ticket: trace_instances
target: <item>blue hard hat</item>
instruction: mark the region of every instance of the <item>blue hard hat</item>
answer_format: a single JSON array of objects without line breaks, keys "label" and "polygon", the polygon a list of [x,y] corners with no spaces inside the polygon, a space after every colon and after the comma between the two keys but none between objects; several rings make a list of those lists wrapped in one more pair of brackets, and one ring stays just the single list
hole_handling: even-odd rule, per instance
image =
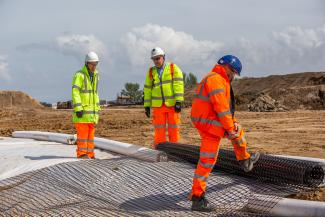
[{"label": "blue hard hat", "polygon": [[228,64],[233,70],[237,72],[240,77],[240,74],[242,69],[242,65],[240,61],[236,56],[230,55],[226,55],[224,56],[218,60],[218,64],[223,65]]}]

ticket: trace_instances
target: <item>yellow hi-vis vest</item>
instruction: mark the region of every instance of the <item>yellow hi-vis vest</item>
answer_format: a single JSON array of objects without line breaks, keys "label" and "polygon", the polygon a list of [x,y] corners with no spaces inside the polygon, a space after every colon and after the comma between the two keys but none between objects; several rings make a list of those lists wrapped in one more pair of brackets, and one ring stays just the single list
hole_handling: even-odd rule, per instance
[{"label": "yellow hi-vis vest", "polygon": [[168,107],[174,106],[177,101],[181,102],[184,101],[184,90],[183,73],[177,65],[173,63],[166,63],[160,79],[158,72],[156,67],[151,67],[148,72],[145,80],[144,87],[144,107],[161,107],[164,103]]},{"label": "yellow hi-vis vest", "polygon": [[[73,78],[72,87],[72,100],[74,113],[73,114],[73,123],[93,123],[97,124],[99,119],[99,111],[100,109],[98,91],[98,83],[99,79],[98,76],[98,72],[95,70],[93,77],[93,82],[91,82],[89,74],[85,65],[81,70],[76,72]],[[80,119],[76,115],[77,111],[83,111],[83,115]]]}]

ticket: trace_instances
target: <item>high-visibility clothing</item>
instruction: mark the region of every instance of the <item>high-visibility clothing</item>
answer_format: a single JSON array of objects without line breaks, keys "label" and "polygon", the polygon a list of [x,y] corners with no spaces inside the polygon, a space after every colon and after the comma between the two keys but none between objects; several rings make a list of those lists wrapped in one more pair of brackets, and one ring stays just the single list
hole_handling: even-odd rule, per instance
[{"label": "high-visibility clothing", "polygon": [[206,181],[215,164],[216,163],[219,149],[219,145],[221,138],[221,137],[214,136],[208,133],[208,132],[203,131],[199,131],[201,138],[200,154],[199,159],[194,175],[192,188],[192,192],[191,196],[197,196],[199,197],[205,192],[206,188]]},{"label": "high-visibility clothing", "polygon": [[88,157],[93,158],[94,158],[95,155],[94,152],[95,143],[94,145],[94,138],[95,128],[93,123],[75,123],[75,127],[77,131],[77,150],[76,148],[77,157],[80,157],[84,155],[88,155]]},{"label": "high-visibility clothing", "polygon": [[[72,87],[72,99],[74,112],[73,117],[73,123],[93,123],[97,124],[99,118],[98,114],[100,109],[98,91],[98,82],[99,80],[97,71],[93,72],[93,81],[92,83],[86,66],[85,65],[82,69],[76,72],[73,78]],[[83,115],[80,119],[76,115],[77,111],[83,111]]]},{"label": "high-visibility clothing", "polygon": [[[206,183],[210,173],[212,170],[217,160],[220,143],[221,137],[216,136],[212,134],[208,131],[204,131],[198,130],[200,134],[201,138],[201,142],[199,162],[198,163],[194,174],[191,197],[194,195],[200,197],[206,190]],[[239,137],[230,141],[233,145],[235,154],[237,160],[241,160],[248,159],[251,155],[246,151],[247,143],[244,134],[244,132],[241,128],[239,131]]]},{"label": "high-visibility clothing", "polygon": [[166,127],[168,130],[169,142],[174,142],[174,143],[178,142],[178,141],[180,137],[180,113],[176,113],[174,109],[174,107],[168,107],[164,105],[161,107],[157,108],[153,108],[153,117],[154,133],[155,131],[154,138],[154,144],[156,145],[162,142],[166,142]]},{"label": "high-visibility clothing", "polygon": [[[194,195],[200,197],[205,192],[206,186],[206,181],[216,162],[221,138],[227,133],[235,130],[234,124],[235,120],[234,115],[234,111],[231,111],[234,107],[232,102],[230,82],[224,68],[217,64],[212,71],[200,82],[196,92],[196,97],[193,101],[192,105],[191,118],[194,125],[199,131],[201,138],[200,158],[193,179],[192,196]],[[234,147],[234,150],[237,160],[244,160],[249,158],[250,156],[246,149],[247,143],[244,136],[244,132],[240,127],[238,134],[239,136],[231,141]]]},{"label": "high-visibility clothing", "polygon": [[180,123],[180,114],[175,112],[174,108],[176,101],[180,102],[184,101],[184,90],[183,73],[177,65],[173,63],[165,63],[162,71],[159,75],[157,67],[151,67],[148,72],[145,80],[144,89],[144,107],[153,107],[153,124],[155,129],[154,142],[154,146],[162,142],[166,142],[166,126],[168,129],[169,142],[178,142],[180,135],[179,125]]},{"label": "high-visibility clothing", "polygon": [[232,144],[234,148],[234,151],[237,161],[242,160],[244,160],[250,158],[250,154],[247,151],[247,142],[245,138],[245,134],[243,129],[241,128],[240,128],[238,133],[239,135],[238,137],[232,140],[231,141]]},{"label": "high-visibility clothing", "polygon": [[192,104],[191,118],[194,125],[199,129],[213,131],[213,134],[217,136],[223,137],[225,131],[234,131],[234,121],[233,116],[231,112],[231,101],[230,86],[230,82],[223,67],[218,64],[200,83],[196,91],[196,96],[193,101]]},{"label": "high-visibility clothing", "polygon": [[180,102],[184,101],[184,88],[183,75],[181,70],[176,64],[172,63],[165,63],[165,66],[161,76],[160,77],[155,66],[150,68],[147,74],[144,85],[144,107],[160,107],[163,105],[170,107],[175,105],[176,101],[180,101]]}]

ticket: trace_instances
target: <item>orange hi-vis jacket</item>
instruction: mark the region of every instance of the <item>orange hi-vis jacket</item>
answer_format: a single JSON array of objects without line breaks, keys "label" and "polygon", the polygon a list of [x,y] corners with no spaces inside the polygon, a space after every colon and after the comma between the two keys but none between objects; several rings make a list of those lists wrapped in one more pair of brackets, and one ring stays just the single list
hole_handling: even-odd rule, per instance
[{"label": "orange hi-vis jacket", "polygon": [[234,124],[235,120],[231,111],[231,101],[230,86],[230,82],[226,73],[225,69],[220,65],[216,65],[213,69],[200,83],[196,91],[196,97],[192,103],[191,119],[195,127],[203,131],[206,131],[216,136],[223,137],[226,131],[234,131]]}]

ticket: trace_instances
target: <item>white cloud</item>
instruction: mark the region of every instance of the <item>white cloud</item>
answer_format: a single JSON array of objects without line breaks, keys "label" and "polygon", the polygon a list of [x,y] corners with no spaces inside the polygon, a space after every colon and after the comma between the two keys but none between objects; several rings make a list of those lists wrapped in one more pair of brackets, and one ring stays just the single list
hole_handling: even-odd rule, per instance
[{"label": "white cloud", "polygon": [[[288,27],[282,31],[277,32],[273,32],[267,40],[256,41],[239,37],[237,41],[227,42],[221,41],[217,39],[213,41],[195,39],[191,34],[176,30],[170,27],[151,24],[146,25],[134,28],[125,34],[120,40],[120,46],[110,47],[110,56],[107,55],[106,45],[94,35],[66,34],[56,37],[52,42],[44,43],[36,43],[20,46],[19,50],[43,49],[50,50],[54,50],[63,54],[75,57],[79,61],[83,61],[84,54],[92,50],[97,52],[102,60],[101,66],[105,67],[110,66],[109,70],[103,71],[121,71],[123,76],[127,76],[131,74],[140,76],[147,68],[152,63],[150,59],[150,52],[153,47],[159,46],[163,48],[166,52],[167,59],[172,61],[179,65],[185,72],[193,72],[199,75],[202,75],[208,72],[219,57],[226,54],[233,54],[237,56],[242,60],[243,66],[243,76],[263,76],[271,74],[281,74],[294,72],[313,71],[325,70],[325,25],[321,27],[312,29],[306,29],[298,26],[294,27]],[[6,74],[7,80],[9,76],[6,70],[2,70],[3,78]],[[2,67],[8,68],[3,62]]]},{"label": "white cloud", "polygon": [[9,73],[9,65],[7,60],[7,56],[1,55],[0,56],[0,78],[3,79],[8,82],[9,81],[11,80],[11,77]]},{"label": "white cloud", "polygon": [[129,57],[131,64],[135,66],[145,66],[150,60],[150,52],[152,48],[159,46],[165,50],[167,58],[184,65],[204,64],[208,59],[215,58],[215,53],[219,51],[223,47],[223,43],[208,41],[201,41],[197,40],[191,35],[181,31],[175,31],[173,28],[150,24],[133,29],[122,37],[121,42],[125,48]]},{"label": "white cloud", "polygon": [[314,71],[318,71],[325,70],[325,24],[323,27],[312,29],[305,29],[298,26],[294,27],[286,27],[283,31],[273,32],[268,41],[256,42],[243,39],[237,42],[235,46],[231,47],[234,53],[238,53],[243,60],[246,71],[254,72],[255,76],[271,74],[285,74],[293,72]]},{"label": "white cloud", "polygon": [[283,59],[286,66],[293,66],[295,65],[302,68],[308,68],[312,69],[314,67],[321,68],[325,69],[325,24],[322,28],[308,29],[303,29],[300,27],[287,27],[284,31],[278,32],[273,33],[274,44],[278,48],[277,52],[279,60]]},{"label": "white cloud", "polygon": [[216,41],[197,40],[191,35],[181,31],[177,31],[172,28],[158,25],[148,24],[141,27],[134,28],[122,37],[121,41],[133,66],[144,66],[150,63],[150,51],[153,47],[159,46],[166,50],[167,59],[173,60],[176,63],[186,67],[192,71],[201,71],[209,70],[218,58],[225,54],[233,54],[237,56],[242,60],[243,64],[244,75],[253,76],[261,76],[274,73],[279,74],[283,73],[324,70],[325,68],[325,26],[313,29],[306,29],[299,27],[290,27],[278,32],[273,32],[267,40],[257,42],[249,39],[241,38],[231,43],[214,40]]},{"label": "white cloud", "polygon": [[303,28],[296,26],[298,27],[289,27],[283,31],[281,32],[274,32],[273,35],[276,41],[280,43],[288,48],[293,49],[312,49],[317,48],[321,46],[324,44],[325,34],[325,26],[321,28],[313,29],[301,29]]},{"label": "white cloud", "polygon": [[73,56],[80,62],[80,57],[84,57],[87,52],[93,51],[99,54],[99,58],[103,57],[107,54],[107,50],[105,44],[95,36],[93,35],[68,34],[65,34],[55,38],[53,41],[48,42],[32,43],[19,46],[18,50],[24,51],[39,50],[45,50],[56,51],[65,55]]},{"label": "white cloud", "polygon": [[80,56],[83,56],[90,51],[94,51],[100,55],[98,56],[103,56],[107,53],[106,50],[105,44],[93,35],[88,35],[68,34],[70,35],[65,35],[57,37],[55,41],[56,48],[61,52],[64,54],[74,56],[78,58],[80,58]]}]

